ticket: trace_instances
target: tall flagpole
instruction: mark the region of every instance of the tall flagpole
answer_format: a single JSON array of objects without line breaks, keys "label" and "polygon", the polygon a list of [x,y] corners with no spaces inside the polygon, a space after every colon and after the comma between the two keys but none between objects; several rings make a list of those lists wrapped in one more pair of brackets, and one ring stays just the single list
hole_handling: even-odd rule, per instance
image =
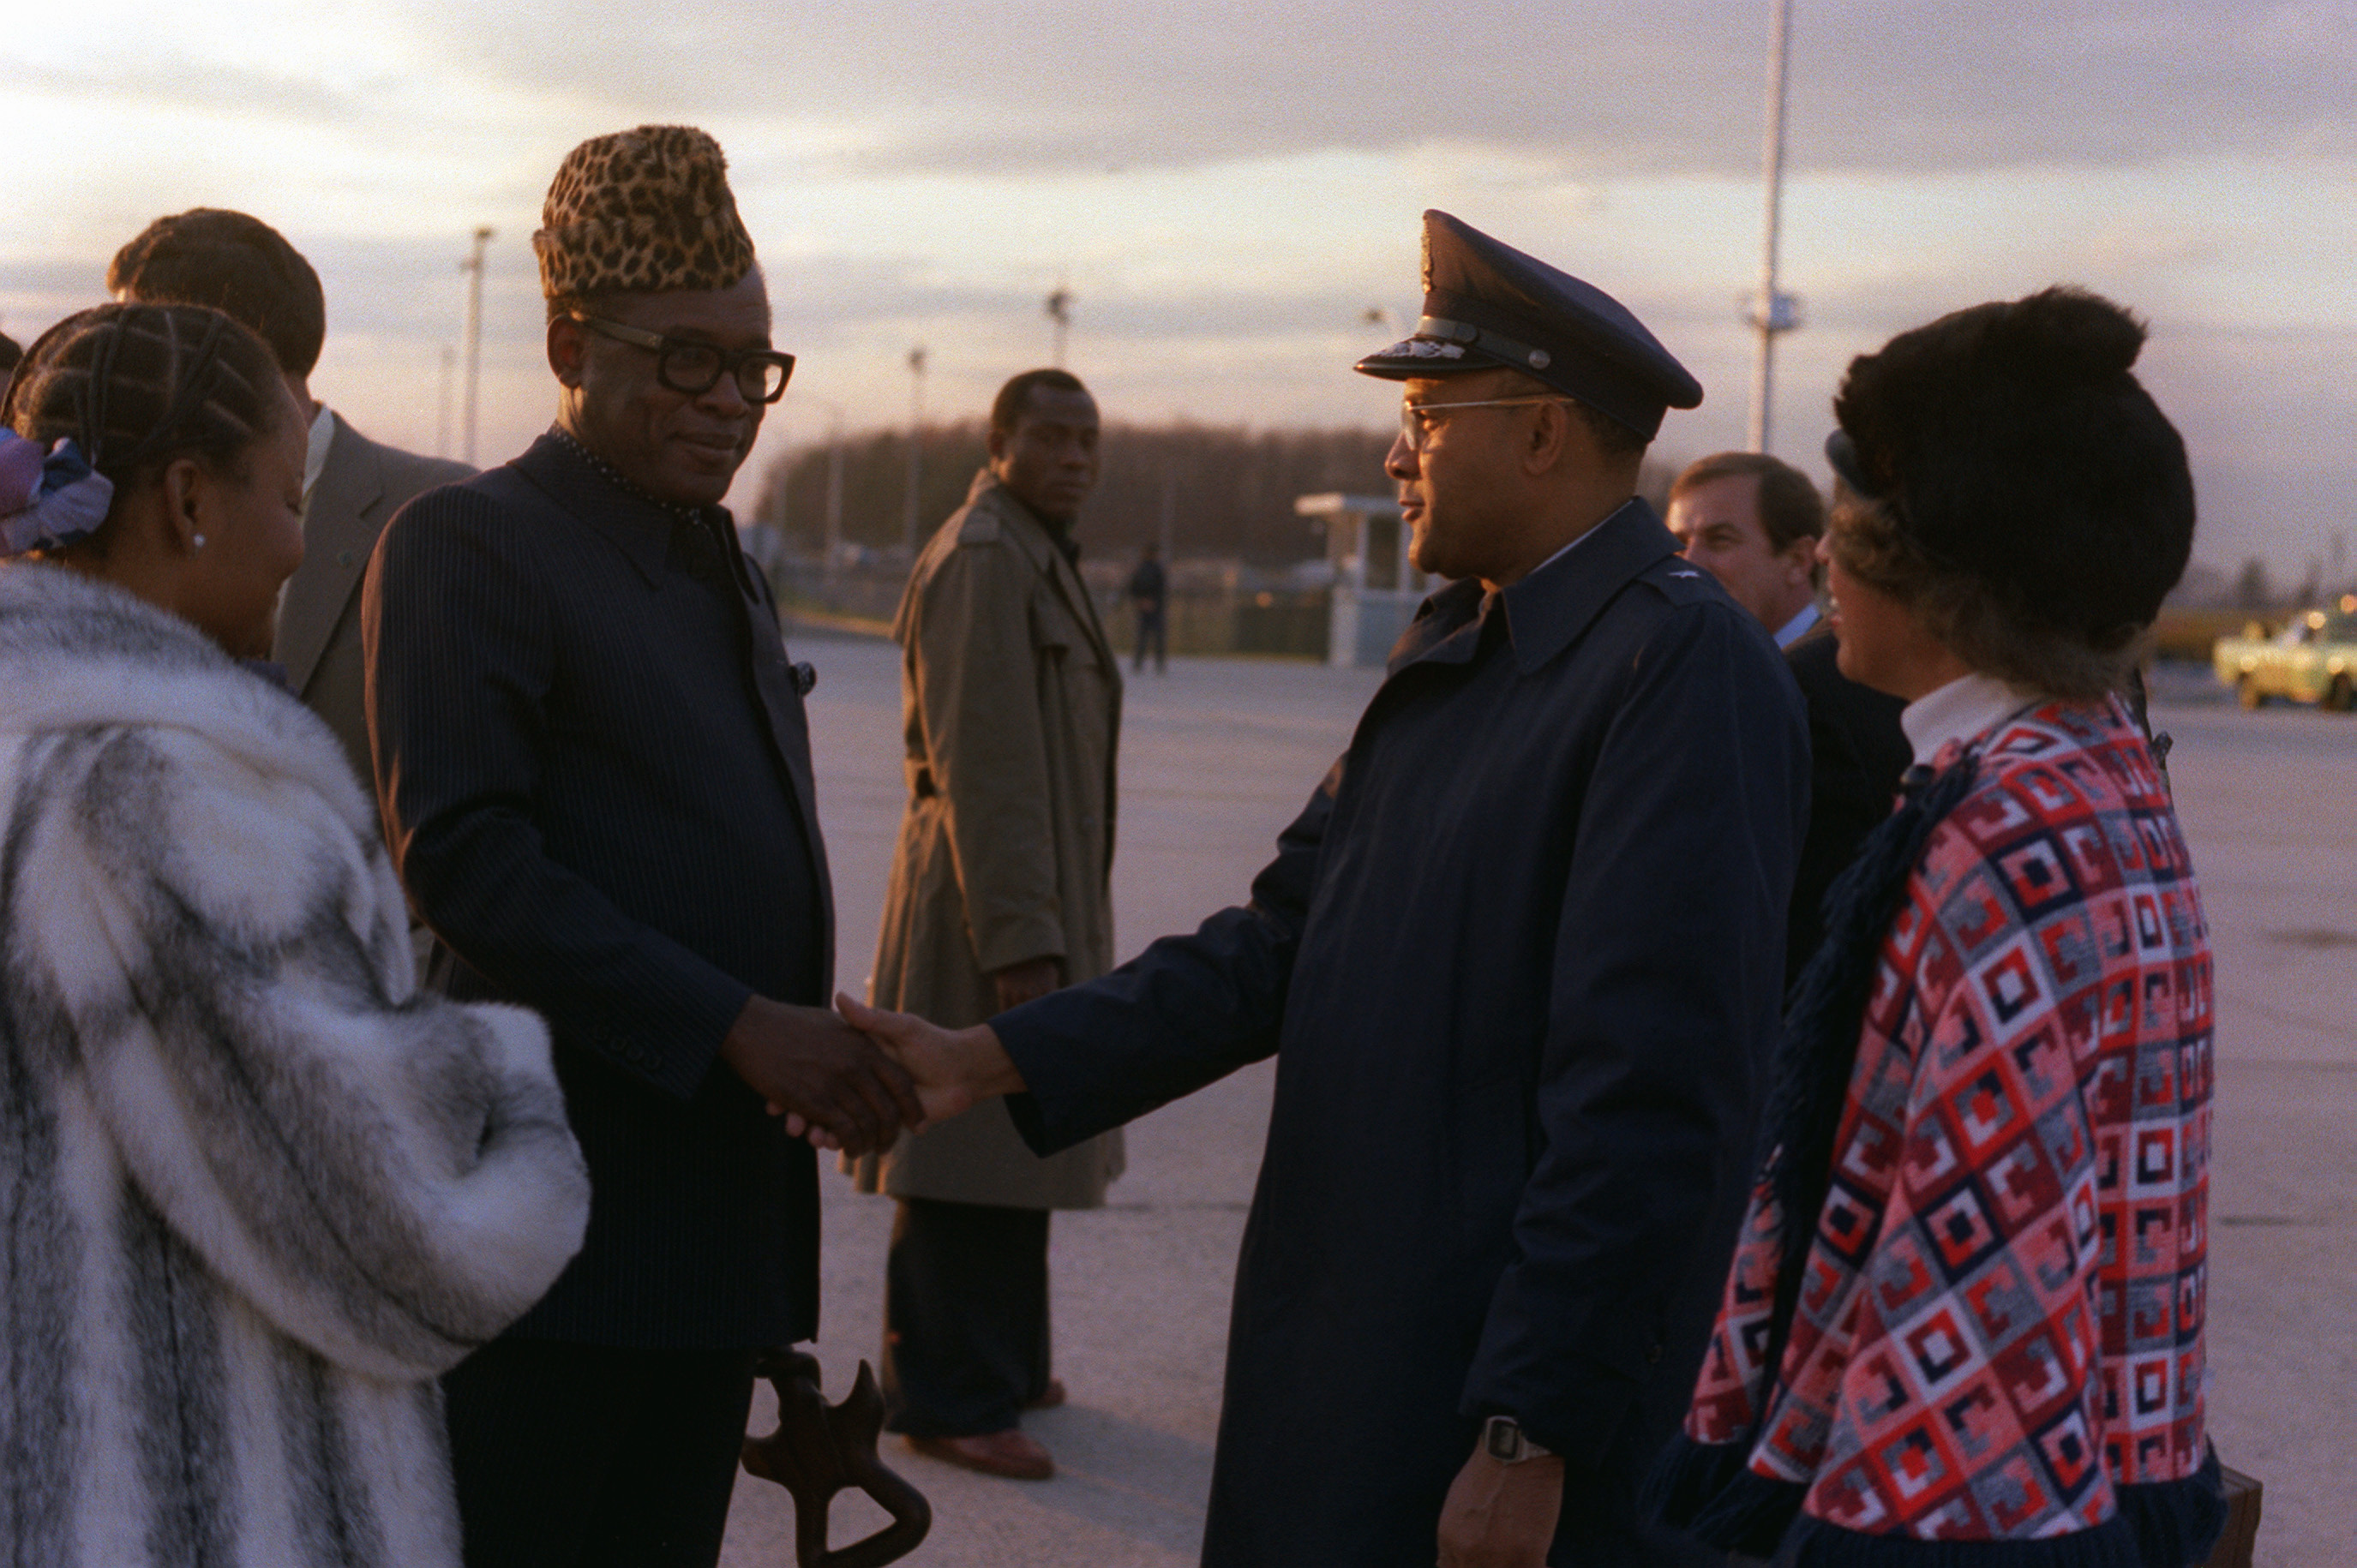
[{"label": "tall flagpole", "polygon": [[1798,326],[1796,300],[1778,289],[1781,192],[1785,145],[1784,123],[1788,80],[1789,0],[1773,0],[1773,24],[1768,73],[1763,154],[1765,196],[1764,239],[1760,286],[1749,317],[1757,337],[1747,445],[1751,452],[1765,452],[1770,439],[1775,337]]}]

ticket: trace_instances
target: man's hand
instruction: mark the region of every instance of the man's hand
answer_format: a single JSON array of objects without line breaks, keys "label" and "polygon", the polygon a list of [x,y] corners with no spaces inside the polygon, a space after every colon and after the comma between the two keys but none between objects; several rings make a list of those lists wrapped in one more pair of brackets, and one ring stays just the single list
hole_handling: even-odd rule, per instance
[{"label": "man's hand", "polygon": [[1051,957],[1028,961],[996,971],[991,976],[996,988],[998,1010],[1006,1011],[1054,991],[1062,983],[1060,960]]},{"label": "man's hand", "polygon": [[835,1005],[851,1026],[865,1033],[913,1078],[926,1126],[956,1115],[985,1098],[1023,1091],[1023,1079],[995,1033],[985,1025],[957,1030],[944,1029],[913,1015],[876,1010],[838,993]]},{"label": "man's hand", "polygon": [[1508,1466],[1477,1447],[1453,1483],[1445,1502],[1438,1527],[1438,1568],[1544,1568],[1557,1522],[1564,1482],[1564,1462],[1557,1456],[1534,1457]]},{"label": "man's hand", "polygon": [[909,1074],[835,1014],[823,1008],[789,1005],[757,995],[748,1000],[719,1048],[721,1058],[787,1120],[788,1131],[821,1145],[859,1154],[889,1144],[903,1124],[913,1126],[924,1119],[924,1109]]}]

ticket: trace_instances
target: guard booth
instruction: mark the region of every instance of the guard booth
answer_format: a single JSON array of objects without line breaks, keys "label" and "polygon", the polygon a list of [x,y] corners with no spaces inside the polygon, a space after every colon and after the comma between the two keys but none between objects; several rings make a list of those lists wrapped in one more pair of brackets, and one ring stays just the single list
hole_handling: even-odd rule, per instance
[{"label": "guard booth", "polygon": [[1422,602],[1442,581],[1415,569],[1409,561],[1410,531],[1404,526],[1401,505],[1392,498],[1328,493],[1300,496],[1294,504],[1297,515],[1316,521],[1325,531],[1328,561],[1332,571],[1328,660],[1335,667],[1381,666]]}]

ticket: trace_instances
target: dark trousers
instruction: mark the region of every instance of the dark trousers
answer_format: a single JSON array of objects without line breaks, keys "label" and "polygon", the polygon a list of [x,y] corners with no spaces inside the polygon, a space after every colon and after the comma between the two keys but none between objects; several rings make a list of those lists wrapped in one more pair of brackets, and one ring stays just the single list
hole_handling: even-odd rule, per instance
[{"label": "dark trousers", "polygon": [[467,1568],[713,1568],[719,1556],[751,1396],[753,1352],[628,1349],[502,1338],[475,1354],[443,1379]]},{"label": "dark trousers", "polygon": [[1136,671],[1143,671],[1150,642],[1157,672],[1167,667],[1166,610],[1160,608],[1149,609],[1140,607],[1136,613],[1137,627],[1133,668]]},{"label": "dark trousers", "polygon": [[888,1256],[882,1381],[889,1430],[924,1437],[968,1436],[1016,1427],[1022,1407],[1045,1392],[1049,1374],[1047,1248],[1049,1212],[921,1198],[901,1198]]}]

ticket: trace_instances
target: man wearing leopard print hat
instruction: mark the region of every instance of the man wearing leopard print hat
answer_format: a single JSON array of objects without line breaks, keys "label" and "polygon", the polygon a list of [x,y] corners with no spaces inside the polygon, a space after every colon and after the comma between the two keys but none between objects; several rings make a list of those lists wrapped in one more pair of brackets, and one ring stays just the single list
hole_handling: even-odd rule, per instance
[{"label": "man wearing leopard print hat", "polygon": [[368,571],[363,620],[377,782],[389,837],[411,899],[437,939],[432,974],[453,996],[523,1002],[548,1016],[569,1116],[589,1162],[594,1193],[587,1244],[538,1307],[445,1380],[458,1498],[470,1565],[711,1565],[722,1538],[758,1350],[808,1338],[815,1329],[818,1207],[814,1152],[788,1125],[855,1151],[884,1145],[920,1113],[904,1074],[827,1010],[834,957],[830,883],[815,811],[803,696],[813,675],[788,660],[763,578],[746,564],[721,501],[793,362],[771,347],[765,285],[712,137],[688,127],[648,126],[582,143],[559,167],[533,239],[547,301],[546,357],[559,387],[556,424],[513,462],[414,502],[389,526]]}]

